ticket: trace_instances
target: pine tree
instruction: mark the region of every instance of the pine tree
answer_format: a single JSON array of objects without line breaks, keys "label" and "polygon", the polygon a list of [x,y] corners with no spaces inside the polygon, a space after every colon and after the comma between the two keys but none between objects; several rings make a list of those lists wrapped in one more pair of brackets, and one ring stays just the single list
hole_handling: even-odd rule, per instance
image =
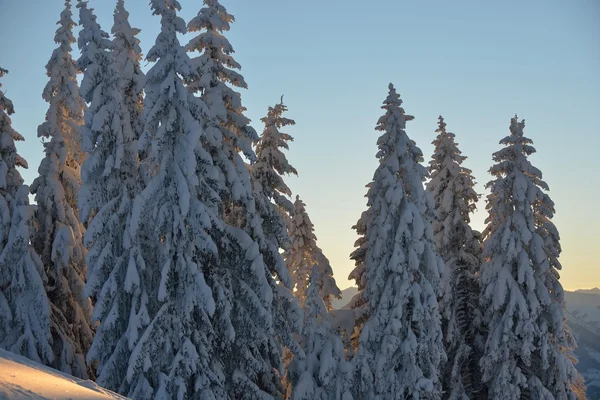
[{"label": "pine tree", "polygon": [[[54,360],[50,327],[50,306],[45,290],[46,275],[40,259],[30,244],[33,228],[34,207],[29,205],[29,187],[25,185],[17,167],[27,168],[27,162],[17,153],[15,142],[24,140],[23,136],[13,129],[10,117],[14,112],[13,104],[0,89],[0,207],[2,216],[0,226],[0,348],[16,353],[43,364],[50,365]],[[0,78],[9,72],[0,67]]]},{"label": "pine tree", "polygon": [[406,115],[401,106],[402,101],[391,83],[389,93],[382,107],[386,113],[379,119],[376,130],[383,132],[378,141],[378,154],[379,164],[368,192],[368,207],[364,250],[364,290],[362,295],[366,302],[367,318],[361,331],[358,349],[355,358],[355,398],[404,399],[408,398],[437,399],[441,397],[439,369],[445,358],[442,342],[441,323],[437,300],[442,261],[436,253],[430,221],[434,212],[422,184],[428,172],[421,164],[423,156],[421,151],[405,132]]},{"label": "pine tree", "polygon": [[161,31],[147,56],[148,61],[155,63],[147,74],[143,118],[145,125],[139,147],[146,156],[142,163],[152,173],[144,188],[135,198],[129,223],[132,240],[142,246],[142,253],[131,253],[125,278],[125,289],[132,295],[129,325],[127,335],[131,352],[126,377],[129,397],[142,399],[159,398],[184,398],[199,397],[209,399],[223,398],[218,391],[222,384],[221,372],[213,368],[214,333],[210,319],[215,310],[215,303],[205,277],[208,269],[217,264],[215,243],[210,233],[214,222],[206,205],[201,202],[197,190],[200,180],[197,174],[196,151],[202,132],[199,122],[206,107],[185,88],[183,80],[189,80],[196,70],[178,40],[177,34],[185,34],[185,24],[177,14],[180,9],[179,2],[172,0],[152,0],[150,4],[154,15],[161,16]]},{"label": "pine tree", "polygon": [[[258,210],[265,220],[265,231],[273,232],[284,247],[288,244],[286,229],[285,217],[281,218],[276,214],[268,215],[272,213],[282,213],[289,216],[293,215],[294,207],[287,197],[291,196],[291,191],[283,179],[283,175],[297,174],[296,169],[290,165],[285,155],[281,149],[289,149],[288,142],[293,141],[292,136],[279,130],[287,126],[295,125],[295,121],[282,116],[287,110],[287,106],[283,105],[283,95],[281,102],[268,109],[267,116],[261,119],[265,126],[256,146],[257,161],[251,167],[253,188],[255,192],[255,197],[264,201],[257,204]],[[275,203],[277,207],[272,207],[271,200]]]},{"label": "pine tree", "polygon": [[314,266],[318,266],[318,283],[319,293],[327,311],[332,310],[332,297],[341,298],[341,292],[337,285],[333,276],[333,271],[328,260],[316,243],[317,239],[314,233],[314,227],[306,211],[304,202],[297,195],[294,204],[294,212],[290,224],[289,233],[292,244],[290,248],[284,254],[287,266],[295,286],[295,290],[294,294],[303,305],[306,299],[309,280]]},{"label": "pine tree", "polygon": [[575,342],[565,326],[565,303],[558,273],[561,268],[558,258],[560,251],[558,231],[551,221],[554,213],[554,205],[547,194],[548,187],[542,179],[542,173],[530,163],[527,157],[535,152],[531,140],[523,135],[524,121],[519,122],[516,115],[511,121],[510,134],[499,142],[506,147],[493,154],[496,164],[489,169],[494,179],[486,185],[490,190],[487,207],[489,214],[484,235],[484,263],[481,270],[482,288],[482,302],[488,334],[481,363],[484,383],[488,386],[490,399],[576,399],[572,389],[578,376],[568,355]]},{"label": "pine tree", "polygon": [[331,321],[322,298],[322,288],[323,278],[320,273],[321,267],[315,265],[310,274],[304,305],[304,313],[305,317],[301,343],[306,357],[302,358],[295,358],[291,363],[289,369],[290,380],[293,388],[290,398],[294,400],[352,400],[350,390],[351,368],[350,363],[345,360],[343,344],[341,338],[332,330]]},{"label": "pine tree", "polygon": [[[186,46],[187,51],[193,52],[197,51],[202,53],[194,60],[203,78],[192,82],[188,86],[194,93],[199,93],[210,110],[211,119],[207,122],[207,131],[219,130],[219,133],[215,132],[207,138],[211,144],[219,145],[218,140],[226,141],[231,156],[241,150],[251,163],[257,159],[251,145],[259,139],[256,131],[249,125],[250,121],[244,114],[246,108],[242,106],[241,95],[232,88],[247,88],[247,84],[241,74],[236,71],[241,69],[241,65],[233,58],[234,49],[223,33],[230,30],[230,24],[236,19],[216,0],[204,0],[205,7],[201,9],[196,17],[189,21],[187,28],[189,32],[200,32],[197,36],[193,37]],[[241,165],[234,164],[236,168],[245,168],[243,161]]]},{"label": "pine tree", "polygon": [[433,195],[435,209],[437,216],[432,225],[436,247],[445,264],[442,279],[443,296],[440,302],[444,333],[447,361],[443,376],[444,399],[474,399],[481,390],[480,383],[479,361],[481,357],[479,345],[481,328],[481,317],[478,306],[479,298],[479,285],[477,277],[481,263],[481,246],[478,239],[479,233],[472,230],[470,226],[470,215],[475,209],[478,196],[473,189],[475,182],[470,170],[461,165],[466,158],[457,147],[454,134],[446,130],[446,124],[440,115],[437,130],[438,135],[433,142],[435,149],[429,168],[430,180],[427,185],[427,191]]},{"label": "pine tree", "polygon": [[42,96],[49,104],[45,122],[38,127],[38,136],[49,140],[44,143],[45,156],[38,169],[39,175],[30,188],[37,204],[37,227],[33,240],[34,248],[41,258],[48,279],[46,287],[48,297],[51,302],[51,309],[54,361],[50,366],[75,376],[87,378],[84,356],[88,351],[93,334],[89,324],[92,310],[91,302],[84,292],[86,268],[83,241],[84,230],[79,218],[77,203],[80,187],[80,170],[84,157],[80,149],[82,117],[85,104],[79,94],[75,64],[71,56],[71,45],[76,41],[71,31],[75,24],[72,19],[70,1],[66,0],[54,39],[58,46],[53,52],[46,68],[49,79]]},{"label": "pine tree", "polygon": [[124,391],[123,378],[127,370],[130,352],[126,336],[133,293],[126,289],[125,281],[129,259],[135,252],[127,228],[134,195],[138,189],[138,169],[135,137],[128,112],[129,108],[121,94],[122,84],[111,49],[114,45],[98,24],[92,9],[88,9],[86,1],[78,4],[81,29],[78,42],[81,53],[77,66],[84,74],[80,92],[89,105],[84,114],[85,124],[82,129],[83,149],[89,155],[82,167],[82,184],[79,200],[81,221],[89,221],[83,242],[89,249],[86,259],[88,268],[86,292],[97,300],[91,321],[99,323],[87,360],[90,365],[96,363],[97,382],[104,387],[117,391]]},{"label": "pine tree", "polygon": [[140,29],[132,28],[128,20],[129,14],[125,7],[124,0],[118,0],[114,13],[114,23],[111,31],[114,37],[113,41],[112,50],[113,55],[116,65],[116,69],[119,76],[119,87],[121,96],[129,114],[133,133],[136,138],[139,138],[143,129],[143,122],[140,117],[143,109],[143,92],[145,81],[145,76],[141,68],[140,64],[142,57],[142,52],[140,46],[140,40],[136,37],[141,31]]},{"label": "pine tree", "polygon": [[222,33],[228,30],[233,18],[217,0],[206,0],[198,15],[188,23],[189,32],[201,32],[186,45],[187,51],[199,51],[200,55],[194,60],[198,77],[187,82],[188,89],[200,96],[207,105],[208,110],[202,123],[204,134],[201,139],[201,147],[197,149],[198,161],[201,170],[213,164],[215,173],[206,175],[206,183],[218,197],[218,219],[225,221],[225,237],[218,242],[219,262],[208,274],[208,281],[213,290],[216,306],[213,324],[220,333],[217,358],[221,364],[229,398],[281,398],[284,389],[281,383],[282,365],[282,345],[301,352],[292,338],[292,331],[301,329],[301,312],[290,291],[291,280],[279,251],[279,244],[263,227],[263,220],[257,209],[261,199],[257,199],[251,183],[249,169],[240,154],[240,150],[251,163],[258,159],[251,146],[259,138],[249,125],[250,120],[243,115],[245,109],[241,104],[241,97],[232,87],[247,87],[243,78],[236,70],[241,67],[232,57],[233,49]]}]

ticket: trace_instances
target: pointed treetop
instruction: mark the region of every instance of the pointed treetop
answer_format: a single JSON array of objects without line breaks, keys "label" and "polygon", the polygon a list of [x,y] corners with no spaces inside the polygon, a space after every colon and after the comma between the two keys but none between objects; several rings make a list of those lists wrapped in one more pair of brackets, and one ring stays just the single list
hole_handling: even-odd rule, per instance
[{"label": "pointed treetop", "polygon": [[55,43],[61,44],[62,49],[70,48],[70,45],[75,42],[75,38],[72,32],[72,28],[77,24],[72,20],[71,1],[69,0],[65,0],[65,9],[61,12],[59,21],[57,21],[56,25],[61,25],[56,31],[54,38]]},{"label": "pointed treetop", "polygon": [[[90,64],[101,62],[96,59],[98,52],[112,48],[112,42],[110,41],[108,33],[104,31],[98,23],[96,15],[94,13],[94,8],[87,8],[87,1],[80,0],[77,5],[79,12],[80,24],[81,28],[78,39],[78,46],[81,52],[81,56],[77,62],[77,66],[80,71],[84,71]],[[86,97],[84,86],[88,86],[82,82],[82,87],[80,91],[87,102],[92,102],[92,92]],[[92,72],[92,79],[96,78]]]},{"label": "pointed treetop", "polygon": [[127,40],[129,45],[137,50],[136,54],[141,54],[141,50],[139,47],[139,39],[134,37],[141,32],[141,29],[131,27],[128,20],[130,14],[125,8],[124,0],[118,0],[113,14],[114,18],[114,24],[111,31],[115,36],[120,36],[119,39],[123,40]]},{"label": "pointed treetop", "polygon": [[204,0],[205,7],[201,9],[197,17],[190,21],[190,25],[195,28],[211,30],[216,30],[220,32],[229,31],[230,29],[230,23],[235,22],[235,17],[227,12],[226,8],[220,4],[218,0]]},{"label": "pointed treetop", "polygon": [[438,130],[435,131],[437,132],[446,132],[446,123],[444,122],[444,118],[440,115],[438,118]]},{"label": "pointed treetop", "polygon": [[394,108],[400,110],[400,113],[404,120],[400,124],[402,129],[404,129],[403,122],[410,121],[414,119],[414,116],[408,115],[406,114],[404,109],[400,106],[404,103],[391,82],[388,87],[389,91],[388,95],[380,108],[393,112]]}]

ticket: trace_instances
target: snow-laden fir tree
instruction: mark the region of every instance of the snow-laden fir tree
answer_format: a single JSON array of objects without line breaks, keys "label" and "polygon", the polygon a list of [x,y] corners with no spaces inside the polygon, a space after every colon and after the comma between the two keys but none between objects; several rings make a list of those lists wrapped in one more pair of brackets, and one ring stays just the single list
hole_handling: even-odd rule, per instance
[{"label": "snow-laden fir tree", "polygon": [[304,303],[304,324],[300,343],[307,357],[301,358],[296,357],[289,366],[289,377],[292,387],[290,400],[352,400],[351,389],[352,370],[351,363],[345,360],[344,347],[341,339],[338,334],[334,332],[325,304],[322,299],[321,286],[323,278],[319,272],[323,269],[315,264],[309,276],[309,282]]},{"label": "snow-laden fir tree", "polygon": [[222,372],[214,367],[214,334],[210,318],[215,310],[215,303],[204,275],[216,263],[216,245],[210,233],[215,222],[206,204],[202,203],[197,190],[200,184],[195,153],[202,133],[199,121],[205,105],[186,89],[182,79],[189,79],[196,71],[176,35],[185,33],[185,23],[177,14],[181,7],[176,0],[151,0],[152,13],[161,17],[161,30],[146,59],[154,64],[147,74],[143,116],[145,126],[139,145],[146,157],[141,163],[153,173],[143,189],[135,198],[129,223],[130,234],[134,243],[140,243],[143,252],[130,252],[125,278],[124,289],[133,295],[129,307],[128,346],[131,351],[126,377],[127,386],[123,392],[135,399],[189,398],[222,399]]},{"label": "snow-laden fir tree", "polygon": [[[251,167],[253,189],[257,200],[258,211],[264,219],[263,224],[265,231],[272,232],[274,236],[283,238],[278,240],[287,247],[286,233],[287,229],[286,220],[270,213],[283,213],[291,216],[294,211],[294,206],[288,198],[291,194],[291,190],[284,181],[283,176],[292,174],[297,175],[296,169],[291,165],[282,149],[289,150],[288,142],[293,141],[293,137],[287,133],[279,131],[286,126],[295,125],[295,121],[283,116],[287,109],[283,102],[283,95],[280,103],[268,108],[267,116],[261,119],[265,127],[256,145],[256,154],[257,160]],[[277,207],[271,205],[272,200]]]},{"label": "snow-laden fir tree", "polygon": [[132,28],[129,22],[129,13],[125,8],[124,0],[118,0],[114,13],[114,23],[111,31],[114,36],[112,50],[113,55],[116,65],[116,69],[119,76],[119,87],[122,98],[130,117],[131,125],[134,135],[137,139],[141,134],[143,129],[143,122],[141,119],[141,115],[143,107],[143,93],[145,80],[145,76],[141,68],[140,64],[142,57],[142,51],[140,45],[140,40],[136,37],[141,31],[140,29]]},{"label": "snow-laden fir tree", "polygon": [[364,399],[437,399],[441,398],[440,366],[445,359],[442,338],[441,322],[437,299],[440,289],[440,274],[444,264],[435,250],[431,225],[433,210],[423,185],[428,170],[421,164],[423,156],[421,151],[405,132],[406,114],[401,106],[402,101],[391,83],[389,93],[382,107],[386,112],[378,121],[376,129],[382,133],[377,142],[379,164],[369,188],[365,240],[363,297],[366,302],[366,319],[361,331],[357,353],[353,361],[355,366],[354,397]]},{"label": "snow-laden fir tree", "polygon": [[462,399],[473,399],[480,395],[481,390],[479,361],[481,357],[481,316],[479,310],[479,286],[477,277],[481,263],[481,246],[479,242],[479,233],[472,230],[470,226],[470,215],[475,209],[478,196],[473,189],[475,182],[471,171],[462,165],[466,158],[457,147],[454,134],[446,130],[444,119],[440,115],[436,132],[438,137],[433,141],[434,153],[429,165],[430,180],[427,184],[427,191],[432,194],[437,215],[432,225],[436,247],[445,264],[442,276],[442,296],[440,307],[442,317],[447,358],[446,366],[443,370],[443,384],[444,398],[455,400]]},{"label": "snow-laden fir tree", "polygon": [[[233,18],[217,0],[206,0],[198,15],[189,22],[188,31],[199,32],[187,45],[188,51],[199,51],[200,55],[194,59],[198,77],[187,82],[188,88],[199,95],[206,103],[208,111],[202,123],[205,133],[201,139],[202,146],[197,150],[200,170],[205,169],[211,159],[216,173],[207,175],[207,182],[219,196],[218,214],[227,224],[224,239],[218,242],[219,262],[208,276],[216,303],[214,321],[215,329],[221,332],[218,358],[222,363],[229,398],[280,398],[284,391],[280,375],[283,371],[282,345],[301,352],[292,336],[292,331],[298,331],[302,325],[301,311],[290,291],[291,281],[282,257],[279,253],[279,240],[263,230],[263,220],[257,210],[257,200],[251,184],[249,169],[240,152],[252,163],[258,159],[251,146],[259,138],[243,113],[240,94],[232,87],[247,87],[243,78],[236,70],[241,67],[232,57],[233,49],[223,34],[229,28]],[[210,160],[204,160],[207,153]]]},{"label": "snow-laden fir tree", "polygon": [[[228,151],[237,153],[241,150],[251,163],[257,159],[251,145],[259,139],[255,130],[249,125],[250,121],[244,114],[246,108],[242,106],[240,93],[232,88],[247,88],[247,84],[241,74],[235,70],[240,70],[241,66],[233,57],[234,49],[223,33],[230,30],[230,25],[235,19],[218,0],[204,0],[204,5],[196,16],[189,21],[187,28],[189,32],[200,32],[185,45],[188,51],[202,53],[193,60],[203,78],[189,83],[189,88],[200,95],[210,110],[210,119],[206,122],[208,130],[218,129],[220,134],[209,135],[208,139],[214,146],[214,140],[222,140],[227,142]],[[239,169],[246,168],[245,163],[232,165]]]},{"label": "snow-laden fir tree", "polygon": [[124,285],[129,261],[140,248],[133,248],[134,243],[129,236],[128,225],[133,199],[138,189],[138,168],[135,138],[128,112],[129,108],[121,94],[121,81],[111,49],[113,44],[97,22],[92,9],[88,9],[85,1],[78,4],[81,29],[78,40],[81,56],[76,64],[84,75],[80,90],[83,97],[90,105],[85,112],[82,130],[83,143],[82,148],[88,156],[82,166],[82,184],[79,199],[81,221],[89,221],[83,242],[89,249],[86,259],[88,267],[86,293],[96,299],[92,322],[99,322],[91,348],[87,355],[88,364],[96,366],[97,382],[104,387],[122,392],[126,386],[123,377],[127,370],[130,353],[126,334],[131,310],[132,292]]},{"label": "snow-laden fir tree", "polygon": [[314,232],[314,227],[306,211],[305,204],[298,195],[295,198],[293,215],[290,222],[289,233],[291,244],[289,248],[284,254],[285,261],[293,281],[295,290],[294,295],[303,305],[307,296],[307,290],[312,271],[315,265],[318,266],[318,281],[312,283],[318,285],[318,291],[327,311],[332,309],[332,298],[341,298],[341,292],[337,285],[333,275],[333,271],[328,260],[318,246],[316,236]]},{"label": "snow-laden fir tree", "polygon": [[509,399],[576,399],[572,389],[578,375],[568,355],[574,346],[574,341],[566,327],[564,296],[558,273],[561,267],[558,257],[560,253],[559,234],[551,219],[554,213],[554,205],[547,194],[548,186],[542,179],[542,173],[529,162],[528,157],[535,152],[532,140],[523,135],[524,122],[515,117],[511,119],[510,134],[499,142],[506,146],[492,155],[496,164],[489,169],[494,178],[487,185],[490,191],[487,206],[489,212],[484,233],[484,263],[481,268],[482,304],[488,334],[481,363],[484,383],[488,386],[489,397],[500,400]]},{"label": "snow-laden fir tree", "polygon": [[[14,113],[13,104],[0,89],[0,208],[1,212],[0,227],[0,348],[16,353],[43,364],[50,365],[54,359],[50,326],[50,305],[45,292],[45,273],[40,259],[30,244],[33,228],[34,207],[29,205],[29,188],[24,184],[17,167],[27,168],[27,162],[17,153],[15,142],[25,140],[22,136],[12,128],[10,115]],[[0,67],[0,79],[9,71]]]},{"label": "snow-laden fir tree", "polygon": [[37,204],[36,221],[37,225],[33,240],[34,248],[41,258],[48,279],[46,288],[51,304],[52,330],[54,357],[52,367],[79,377],[86,378],[85,356],[91,343],[93,334],[90,328],[91,302],[84,292],[86,270],[85,253],[83,242],[84,229],[79,219],[77,201],[80,189],[80,169],[84,157],[80,149],[82,116],[85,105],[79,93],[76,67],[71,55],[71,46],[75,41],[72,31],[74,24],[69,0],[65,2],[66,6],[60,17],[54,41],[59,45],[53,52],[46,68],[49,79],[42,96],[49,104],[45,122],[38,127],[38,136],[48,140],[44,142],[45,155],[38,169],[39,175],[32,184],[31,191]]}]

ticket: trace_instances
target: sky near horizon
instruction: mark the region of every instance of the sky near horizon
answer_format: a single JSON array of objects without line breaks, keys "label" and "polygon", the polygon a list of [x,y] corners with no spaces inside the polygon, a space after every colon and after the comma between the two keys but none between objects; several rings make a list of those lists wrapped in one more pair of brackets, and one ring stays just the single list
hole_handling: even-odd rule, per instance
[{"label": "sky near horizon", "polygon": [[[599,239],[600,215],[596,210],[600,199],[600,34],[600,4],[599,0],[457,1],[428,0],[420,1],[375,0],[368,2],[329,0],[282,1],[274,0],[220,0],[237,19],[227,35],[250,89],[242,91],[242,101],[257,132],[262,132],[261,116],[285,94],[284,101],[297,125],[286,130],[295,138],[287,157],[300,175],[286,179],[293,192],[304,200],[316,230],[319,245],[330,260],[340,289],[355,284],[346,278],[354,266],[349,258],[356,236],[351,227],[366,207],[365,188],[378,164],[375,158],[378,133],[374,130],[390,81],[395,85],[407,113],[416,116],[407,126],[407,133],[424,152],[426,163],[431,156],[438,114],[443,116],[467,159],[464,165],[472,170],[477,182],[476,190],[483,195],[473,218],[473,228],[483,230],[486,215],[484,184],[490,180],[491,154],[501,148],[497,142],[509,133],[510,118],[516,113],[526,120],[525,135],[533,139],[537,152],[529,159],[542,171],[557,209],[554,221],[560,232],[563,251],[561,281],[565,289],[600,287]],[[0,65],[11,72],[2,79],[3,89],[15,105],[13,125],[27,140],[17,144],[19,153],[29,161],[29,170],[22,173],[28,185],[35,177],[43,154],[36,127],[43,122],[47,106],[40,96],[47,81],[44,68],[55,46],[53,39],[63,0],[0,0]],[[147,0],[126,0],[131,25],[141,29],[140,43],[145,54],[153,44],[160,27],[159,17],[152,16]],[[115,0],[90,0],[89,6],[94,8],[103,29],[110,32]],[[202,1],[181,0],[181,17],[188,21],[200,10]]]}]

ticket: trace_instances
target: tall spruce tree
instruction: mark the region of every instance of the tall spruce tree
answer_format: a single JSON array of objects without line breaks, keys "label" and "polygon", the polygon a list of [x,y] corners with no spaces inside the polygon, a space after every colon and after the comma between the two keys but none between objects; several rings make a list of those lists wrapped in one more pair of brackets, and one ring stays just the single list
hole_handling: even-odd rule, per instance
[{"label": "tall spruce tree", "polygon": [[[27,168],[27,163],[17,152],[15,142],[24,140],[23,136],[13,129],[10,117],[14,112],[13,102],[0,89],[0,207],[2,216],[0,226],[0,347],[46,365],[51,365],[54,359],[50,326],[50,305],[45,290],[46,275],[40,259],[31,246],[30,241],[33,231],[34,206],[29,205],[29,188],[25,185],[17,167]],[[0,67],[0,79],[9,71]]]},{"label": "tall spruce tree", "polygon": [[378,121],[376,129],[382,133],[377,143],[379,164],[369,189],[365,240],[363,297],[366,302],[366,321],[362,327],[357,353],[354,359],[355,369],[354,398],[385,399],[437,399],[441,398],[440,365],[445,360],[437,298],[440,289],[440,274],[444,264],[435,249],[430,221],[434,210],[422,184],[427,174],[426,168],[420,164],[423,160],[422,152],[405,132],[406,114],[401,106],[402,101],[391,83],[389,93],[382,107],[386,112]]},{"label": "tall spruce tree", "polygon": [[306,356],[302,358],[297,357],[290,363],[289,374],[292,390],[290,400],[352,400],[351,386],[352,373],[351,364],[345,360],[344,347],[341,338],[333,330],[330,317],[322,298],[322,287],[323,277],[319,275],[322,268],[315,264],[310,275],[304,303],[304,325],[300,343]]},{"label": "tall spruce tree", "polygon": [[470,215],[475,209],[478,196],[474,189],[475,182],[470,170],[461,165],[466,158],[457,147],[454,134],[447,131],[444,120],[440,115],[436,131],[438,135],[434,141],[434,153],[429,165],[430,179],[427,185],[427,191],[433,195],[434,205],[437,216],[432,225],[436,247],[445,264],[445,268],[442,274],[442,298],[440,302],[447,358],[446,367],[442,370],[444,398],[453,400],[474,399],[481,395],[481,381],[479,363],[481,356],[481,314],[479,310],[479,283],[477,277],[481,263],[481,246],[479,242],[479,233],[472,230],[470,226]]},{"label": "tall spruce tree", "polygon": [[44,143],[45,156],[38,169],[39,174],[30,188],[37,204],[37,227],[33,240],[34,248],[41,258],[48,279],[46,288],[51,304],[51,313],[54,360],[50,366],[78,377],[87,378],[84,356],[88,351],[93,335],[90,325],[92,304],[84,292],[86,268],[83,240],[84,229],[79,219],[77,200],[80,189],[80,170],[84,156],[80,149],[82,117],[85,104],[80,96],[77,81],[77,71],[71,55],[71,46],[75,41],[72,31],[73,23],[70,1],[67,0],[59,21],[54,41],[58,44],[46,66],[49,81],[44,89],[42,97],[49,103],[46,119],[38,128],[38,136],[49,140]]},{"label": "tall spruce tree", "polygon": [[318,286],[318,291],[327,311],[332,309],[332,298],[341,298],[341,292],[336,283],[330,263],[316,243],[317,239],[314,233],[314,227],[306,211],[304,202],[296,195],[293,215],[290,222],[289,233],[291,241],[291,246],[284,254],[285,261],[293,281],[295,290],[294,294],[303,305],[307,297],[307,290],[312,271],[316,264],[318,268],[318,281],[312,282]]},{"label": "tall spruce tree", "polygon": [[92,9],[88,9],[86,1],[78,4],[81,29],[78,42],[81,54],[76,66],[85,74],[79,91],[89,104],[84,116],[85,123],[82,128],[83,150],[89,155],[82,167],[82,186],[79,199],[81,221],[89,221],[83,242],[89,249],[86,259],[88,267],[86,293],[96,299],[92,322],[99,322],[91,348],[87,355],[88,364],[96,366],[97,382],[104,387],[121,392],[125,392],[123,378],[127,370],[130,352],[126,335],[131,311],[132,295],[125,285],[128,264],[135,251],[128,229],[129,220],[133,199],[138,190],[138,168],[135,136],[130,120],[128,104],[122,94],[122,77],[119,73],[111,51],[113,44],[97,22]]},{"label": "tall spruce tree", "polygon": [[493,158],[496,163],[489,171],[495,178],[486,185],[490,190],[487,207],[489,214],[484,235],[484,263],[481,270],[482,288],[482,301],[488,333],[481,365],[483,370],[483,381],[488,386],[490,399],[576,399],[573,390],[577,376],[574,366],[568,356],[575,343],[566,326],[564,296],[558,272],[561,267],[558,258],[560,253],[559,234],[551,219],[554,213],[554,205],[547,194],[548,186],[542,179],[542,173],[530,163],[527,157],[535,152],[532,140],[523,135],[524,122],[515,117],[511,120],[510,135],[500,141],[504,148],[494,153]]},{"label": "tall spruce tree", "polygon": [[292,331],[301,327],[301,313],[289,289],[291,280],[279,251],[279,244],[273,241],[271,234],[263,229],[263,220],[257,209],[261,199],[257,199],[251,183],[249,169],[239,151],[252,163],[258,159],[251,146],[259,138],[245,116],[240,94],[231,87],[247,87],[243,78],[236,70],[241,67],[232,57],[233,49],[222,33],[228,30],[233,17],[217,0],[206,0],[198,15],[189,22],[188,31],[199,32],[187,45],[187,51],[199,51],[200,55],[194,60],[198,77],[187,82],[188,88],[204,100],[208,109],[202,124],[204,131],[197,153],[200,170],[212,163],[215,174],[207,175],[206,182],[218,196],[218,216],[225,221],[225,237],[218,243],[219,261],[207,276],[217,304],[213,322],[220,334],[217,358],[222,364],[228,398],[280,398],[285,390],[281,384],[282,364],[282,345],[301,351],[293,340]]},{"label": "tall spruce tree", "polygon": [[207,270],[216,264],[217,249],[210,232],[214,222],[209,211],[198,195],[199,179],[197,172],[196,150],[202,133],[200,122],[205,105],[185,88],[183,80],[189,80],[196,71],[176,35],[186,33],[184,21],[177,15],[181,5],[174,0],[151,0],[152,13],[161,17],[161,30],[154,45],[148,53],[147,60],[155,63],[148,72],[143,117],[146,125],[138,146],[147,157],[141,162],[151,173],[144,189],[135,197],[130,220],[130,234],[134,242],[140,243],[144,251],[131,254],[125,279],[125,289],[132,293],[130,320],[127,334],[131,351],[127,373],[127,394],[134,398],[199,398],[214,399],[223,398],[219,391],[223,384],[220,370],[214,368],[214,333],[210,319],[215,310],[215,303],[205,277]]},{"label": "tall spruce tree", "polygon": [[132,28],[129,22],[129,13],[125,8],[124,0],[118,0],[114,12],[114,23],[111,31],[114,37],[112,47],[112,51],[119,77],[119,87],[122,98],[128,112],[133,133],[135,138],[139,138],[143,129],[143,122],[141,118],[143,107],[143,93],[145,81],[145,76],[141,68],[140,64],[142,57],[142,51],[140,45],[140,40],[136,37],[141,31],[140,29]]},{"label": "tall spruce tree", "polygon": [[[288,242],[286,231],[287,227],[285,218],[280,218],[277,214],[269,215],[271,213],[283,213],[289,216],[293,214],[294,207],[287,197],[291,196],[291,190],[284,181],[283,176],[292,174],[297,175],[297,171],[288,161],[282,149],[289,149],[288,142],[293,141],[292,135],[279,131],[286,126],[295,125],[295,121],[283,116],[287,109],[283,102],[283,95],[280,103],[268,109],[267,116],[261,119],[265,127],[256,145],[256,152],[257,160],[251,167],[253,187],[257,200],[262,200],[257,203],[258,211],[266,222],[263,223],[265,231],[272,232],[278,239],[282,246],[287,246]],[[277,207],[272,207],[271,200],[275,203]]]}]

